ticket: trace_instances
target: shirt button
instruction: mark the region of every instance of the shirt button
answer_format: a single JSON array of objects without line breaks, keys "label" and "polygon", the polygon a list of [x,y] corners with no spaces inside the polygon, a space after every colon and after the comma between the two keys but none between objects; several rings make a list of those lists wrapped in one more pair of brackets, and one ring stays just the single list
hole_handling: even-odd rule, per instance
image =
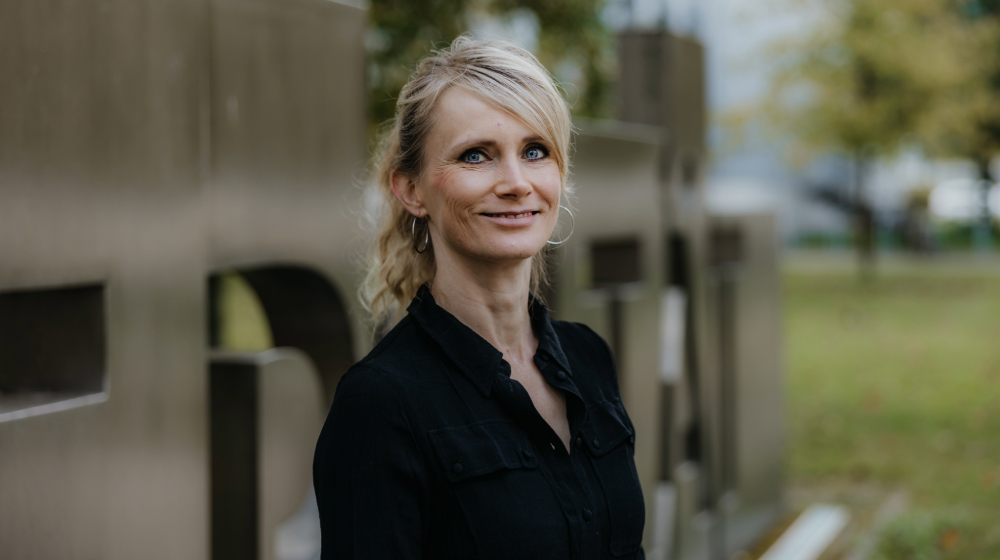
[{"label": "shirt button", "polygon": [[567,377],[566,373],[565,372],[560,370],[556,374],[557,379],[561,381],[565,381]]},{"label": "shirt button", "polygon": [[581,437],[577,437],[575,441],[576,445],[578,448],[582,446],[583,442]]},{"label": "shirt button", "polygon": [[635,438],[634,436],[630,436],[629,441],[634,444],[635,442]]},{"label": "shirt button", "polygon": [[583,509],[582,514],[583,519],[588,522],[592,520],[593,516],[592,512],[588,509]]},{"label": "shirt button", "polygon": [[464,469],[462,464],[458,462],[457,462],[453,465],[452,469],[455,474],[460,474],[462,473]]},{"label": "shirt button", "polygon": [[599,448],[600,446],[599,440],[595,438],[593,441],[593,445],[595,448]]}]

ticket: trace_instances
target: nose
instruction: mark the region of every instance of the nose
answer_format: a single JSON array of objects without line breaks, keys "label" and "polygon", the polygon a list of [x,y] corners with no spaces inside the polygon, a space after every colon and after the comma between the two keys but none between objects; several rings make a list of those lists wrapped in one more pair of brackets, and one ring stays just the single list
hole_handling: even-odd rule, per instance
[{"label": "nose", "polygon": [[494,193],[499,197],[517,200],[528,195],[532,192],[532,186],[527,177],[522,164],[516,156],[509,158],[504,158],[504,162],[500,167],[500,172]]}]

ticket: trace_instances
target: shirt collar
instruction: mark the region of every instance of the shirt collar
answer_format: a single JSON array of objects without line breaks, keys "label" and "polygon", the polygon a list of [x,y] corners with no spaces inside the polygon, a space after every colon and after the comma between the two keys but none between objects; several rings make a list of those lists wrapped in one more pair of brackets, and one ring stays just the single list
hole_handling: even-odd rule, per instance
[{"label": "shirt collar", "polygon": [[[489,395],[498,371],[510,376],[509,365],[504,367],[503,354],[478,334],[436,303],[426,283],[419,288],[407,310],[430,337],[435,340],[445,353],[485,396]],[[528,304],[533,329],[540,342],[534,359],[540,370],[545,367],[547,361],[552,360],[570,374],[568,363],[544,305],[532,296]]]},{"label": "shirt collar", "polygon": [[567,359],[561,347],[558,337],[548,316],[547,306],[532,296],[529,302],[529,308],[533,329],[539,339],[539,344],[535,360],[540,369],[544,368],[545,363],[539,364],[540,355],[547,356],[557,364],[559,368],[568,374],[572,373]]}]

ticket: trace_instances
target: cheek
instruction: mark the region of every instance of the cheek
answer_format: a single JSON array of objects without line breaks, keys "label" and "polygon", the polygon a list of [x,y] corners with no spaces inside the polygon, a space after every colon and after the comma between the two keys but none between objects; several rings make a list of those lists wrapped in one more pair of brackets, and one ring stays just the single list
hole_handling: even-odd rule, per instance
[{"label": "cheek", "polygon": [[482,172],[471,172],[461,169],[443,169],[435,175],[431,188],[433,192],[429,199],[428,209],[436,220],[443,233],[460,235],[469,230],[472,209],[482,197],[483,184],[488,188],[488,182],[484,178]]},{"label": "cheek", "polygon": [[546,169],[542,180],[539,184],[539,195],[556,209],[561,202],[562,184],[562,177],[557,167],[553,165],[551,168]]}]

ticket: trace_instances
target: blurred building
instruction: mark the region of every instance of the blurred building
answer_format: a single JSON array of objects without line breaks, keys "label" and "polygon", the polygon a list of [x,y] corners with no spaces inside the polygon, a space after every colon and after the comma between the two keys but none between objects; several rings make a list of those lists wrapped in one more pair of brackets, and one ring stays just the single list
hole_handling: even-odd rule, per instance
[{"label": "blurred building", "polygon": [[[848,248],[850,241],[856,175],[851,160],[834,153],[822,154],[812,162],[789,156],[795,149],[795,139],[777,135],[749,111],[767,95],[778,59],[768,55],[774,44],[811,33],[822,14],[803,4],[795,10],[780,10],[773,4],[744,0],[611,0],[605,18],[615,29],[666,27],[679,34],[695,37],[705,46],[706,101],[711,118],[707,135],[711,156],[705,172],[706,203],[715,213],[772,212],[777,216],[783,244],[821,247]],[[896,157],[873,163],[865,172],[867,199],[877,223],[881,247],[919,249],[905,238],[914,216],[913,202],[926,197],[926,191],[948,180],[979,178],[972,162],[932,160],[912,151],[905,151]],[[736,126],[737,120],[748,126]]]},{"label": "blurred building", "polygon": [[[82,0],[63,4],[12,2],[0,6],[0,99],[0,523],[0,553],[5,558],[314,558],[318,544],[309,484],[312,443],[340,375],[373,344],[355,293],[362,277],[356,259],[364,240],[357,226],[365,159],[363,10],[326,0],[219,0],[151,4]],[[638,433],[634,457],[647,501],[646,551],[652,559],[723,559],[748,546],[781,514],[783,439],[776,224],[768,212],[711,214],[705,201],[707,119],[703,46],[696,40],[654,29],[621,34],[621,104],[617,121],[581,121],[576,139],[576,230],[559,252],[551,301],[558,318],[587,322],[610,342],[617,358],[622,394]],[[231,344],[238,321],[229,303],[241,293],[252,299],[261,327],[256,346]]]},{"label": "blurred building", "polygon": [[[631,181],[607,182],[596,197],[602,214],[617,206],[625,211],[603,237],[579,240],[589,245],[592,288],[604,288],[608,301],[609,340],[624,340],[619,354],[624,398],[653,441],[636,455],[647,494],[647,551],[649,558],[722,559],[750,546],[782,512],[783,427],[777,265],[778,232],[772,212],[747,209],[721,216],[713,214],[706,201],[708,111],[705,80],[705,51],[701,41],[660,28],[624,30],[619,39],[620,72],[618,122],[584,128],[578,144],[581,153],[594,142],[586,134],[610,136],[613,130],[640,130],[658,139],[655,185],[646,198],[629,195],[617,197]],[[583,186],[625,159],[606,146],[577,159],[581,205],[587,201]],[[660,209],[655,223],[646,235],[626,234],[639,228],[636,215],[648,206]],[[656,334],[649,342],[637,340],[639,333]],[[632,278],[622,278],[627,270],[634,270]]]}]

